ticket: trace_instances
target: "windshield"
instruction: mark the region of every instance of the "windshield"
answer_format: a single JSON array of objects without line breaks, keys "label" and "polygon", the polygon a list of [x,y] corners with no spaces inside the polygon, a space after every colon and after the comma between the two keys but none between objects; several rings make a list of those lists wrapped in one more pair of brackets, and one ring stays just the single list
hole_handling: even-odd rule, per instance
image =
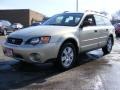
[{"label": "windshield", "polygon": [[43,25],[50,25],[63,26],[74,26],[78,25],[83,15],[83,13],[62,13],[64,14],[59,14],[52,17],[42,24]]}]

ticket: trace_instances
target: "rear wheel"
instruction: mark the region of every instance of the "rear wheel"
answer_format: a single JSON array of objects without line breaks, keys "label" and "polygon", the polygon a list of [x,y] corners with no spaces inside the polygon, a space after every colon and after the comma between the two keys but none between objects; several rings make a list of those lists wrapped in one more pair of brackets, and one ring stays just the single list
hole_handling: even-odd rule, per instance
[{"label": "rear wheel", "polygon": [[109,37],[107,43],[108,44],[104,47],[102,49],[104,53],[105,54],[109,54],[110,53],[112,49],[113,43],[112,37]]},{"label": "rear wheel", "polygon": [[57,65],[55,66],[57,66],[61,69],[66,70],[72,68],[75,64],[77,57],[76,49],[74,45],[71,43],[67,43],[63,44],[58,54],[57,60],[55,64]]}]

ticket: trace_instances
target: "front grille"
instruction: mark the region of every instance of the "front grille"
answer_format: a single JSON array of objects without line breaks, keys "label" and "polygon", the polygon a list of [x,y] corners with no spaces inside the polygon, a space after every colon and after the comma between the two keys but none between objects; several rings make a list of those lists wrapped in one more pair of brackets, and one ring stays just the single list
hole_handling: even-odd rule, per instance
[{"label": "front grille", "polygon": [[8,38],[7,41],[7,43],[18,45],[21,45],[23,41],[22,39],[14,38]]}]

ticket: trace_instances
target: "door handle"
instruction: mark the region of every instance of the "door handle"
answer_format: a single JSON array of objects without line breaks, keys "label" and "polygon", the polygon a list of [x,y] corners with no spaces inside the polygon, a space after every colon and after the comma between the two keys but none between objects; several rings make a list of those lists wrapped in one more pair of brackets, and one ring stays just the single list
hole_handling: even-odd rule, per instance
[{"label": "door handle", "polygon": [[105,30],[108,31],[108,29]]},{"label": "door handle", "polygon": [[94,32],[99,32],[96,30],[94,30]]}]

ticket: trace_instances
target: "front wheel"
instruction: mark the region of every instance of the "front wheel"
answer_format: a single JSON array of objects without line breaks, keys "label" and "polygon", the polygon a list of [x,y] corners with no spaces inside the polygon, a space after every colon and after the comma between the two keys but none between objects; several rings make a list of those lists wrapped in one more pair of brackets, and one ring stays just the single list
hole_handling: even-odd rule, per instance
[{"label": "front wheel", "polygon": [[75,46],[71,43],[66,43],[63,45],[62,46],[58,54],[57,61],[56,65],[57,63],[56,67],[57,66],[61,69],[65,70],[69,69],[74,66],[77,58],[77,55]]},{"label": "front wheel", "polygon": [[107,43],[107,45],[106,46],[102,48],[103,53],[105,54],[109,54],[110,53],[112,49],[113,43],[112,37],[109,37]]}]

